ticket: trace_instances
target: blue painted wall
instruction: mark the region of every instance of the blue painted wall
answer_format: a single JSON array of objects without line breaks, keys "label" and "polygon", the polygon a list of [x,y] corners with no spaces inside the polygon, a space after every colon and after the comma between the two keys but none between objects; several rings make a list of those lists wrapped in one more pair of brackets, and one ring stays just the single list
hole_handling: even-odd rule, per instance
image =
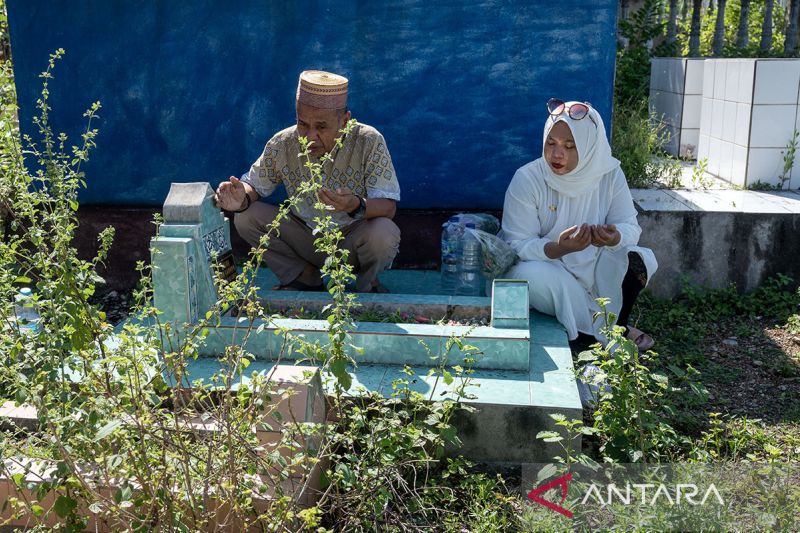
[{"label": "blue painted wall", "polygon": [[615,59],[616,0],[486,0],[482,1],[360,0],[320,1],[140,0],[7,0],[13,57],[24,133],[35,133],[30,123],[48,55],[60,46],[68,52],[58,66],[51,93],[54,127],[79,140],[82,112],[96,99],[102,103],[98,146],[85,169],[90,189],[81,197],[84,203],[161,205],[172,181],[220,180],[246,171],[272,133],[294,123],[294,97],[299,71],[310,68],[335,71],[350,78],[350,107],[355,118],[378,128],[385,135],[396,166],[406,208],[499,208],[513,171],[540,154],[546,100],[551,96],[591,101],[609,124]]}]

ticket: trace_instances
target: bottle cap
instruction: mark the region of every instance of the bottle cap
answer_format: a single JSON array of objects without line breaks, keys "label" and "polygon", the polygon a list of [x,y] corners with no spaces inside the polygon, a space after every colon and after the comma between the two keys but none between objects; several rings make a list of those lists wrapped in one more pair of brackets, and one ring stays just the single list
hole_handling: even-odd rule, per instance
[{"label": "bottle cap", "polygon": [[20,295],[25,296],[31,296],[32,294],[32,290],[28,287],[22,287],[19,291]]}]

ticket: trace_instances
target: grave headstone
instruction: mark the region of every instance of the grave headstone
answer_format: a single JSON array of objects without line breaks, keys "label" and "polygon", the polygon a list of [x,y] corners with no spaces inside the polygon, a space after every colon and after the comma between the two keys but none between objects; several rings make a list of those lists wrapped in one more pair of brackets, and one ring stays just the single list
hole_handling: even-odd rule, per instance
[{"label": "grave headstone", "polygon": [[216,301],[217,295],[214,283],[215,262],[222,269],[226,277],[236,276],[230,240],[230,223],[213,201],[214,192],[207,182],[199,183],[173,183],[163,207],[163,221],[158,234],[151,242],[151,262],[153,269],[154,305],[162,311],[161,321],[179,324],[196,322]]}]

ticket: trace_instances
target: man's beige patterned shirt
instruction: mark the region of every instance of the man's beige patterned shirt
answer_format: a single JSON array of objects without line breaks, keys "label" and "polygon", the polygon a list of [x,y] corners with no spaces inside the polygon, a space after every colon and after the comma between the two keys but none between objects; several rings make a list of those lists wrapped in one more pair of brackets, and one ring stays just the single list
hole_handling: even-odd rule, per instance
[{"label": "man's beige patterned shirt", "polygon": [[[342,148],[334,148],[333,161],[324,164],[322,183],[327,189],[347,188],[364,198],[384,198],[400,201],[400,188],[386,143],[382,135],[373,127],[358,123],[344,139]],[[305,157],[297,157],[301,150],[295,125],[273,135],[266,145],[262,154],[253,164],[242,180],[248,183],[263,197],[268,197],[282,182],[290,198],[295,195],[300,183],[310,177],[309,171],[305,166]],[[354,221],[347,213],[339,212],[320,211],[314,208],[315,199],[307,195],[292,210],[313,229],[315,217],[330,214],[338,226],[346,226]]]}]

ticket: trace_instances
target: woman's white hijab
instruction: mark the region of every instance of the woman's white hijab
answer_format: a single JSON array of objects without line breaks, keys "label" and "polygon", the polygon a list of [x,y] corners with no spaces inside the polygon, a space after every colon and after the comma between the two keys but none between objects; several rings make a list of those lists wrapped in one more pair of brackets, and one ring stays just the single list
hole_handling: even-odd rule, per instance
[{"label": "woman's white hijab", "polygon": [[[593,190],[597,187],[602,176],[616,169],[621,163],[611,155],[611,148],[607,139],[603,122],[599,114],[594,108],[590,107],[587,116],[578,120],[569,117],[567,110],[572,104],[581,103],[572,101],[566,103],[565,110],[562,114],[555,117],[548,117],[544,128],[542,157],[535,161],[537,171],[543,175],[547,184],[561,194],[570,197],[575,197]],[[545,159],[544,154],[548,135],[553,127],[557,122],[565,122],[570,129],[574,138],[579,158],[577,167],[565,175],[556,175]]]}]

